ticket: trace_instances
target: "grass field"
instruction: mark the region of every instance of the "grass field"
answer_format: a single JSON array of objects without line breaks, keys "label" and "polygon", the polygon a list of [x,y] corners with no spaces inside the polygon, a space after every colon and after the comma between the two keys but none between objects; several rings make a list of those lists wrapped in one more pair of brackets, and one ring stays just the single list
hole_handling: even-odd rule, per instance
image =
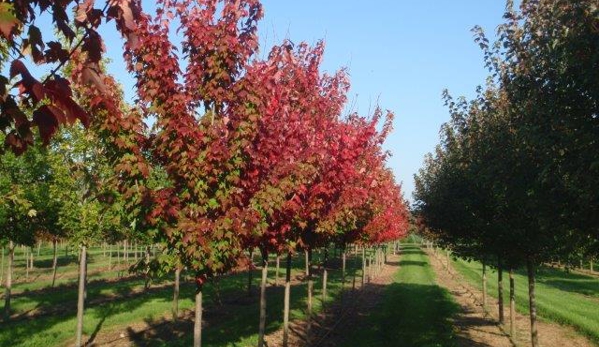
[{"label": "grass field", "polygon": [[[172,285],[168,280],[156,281],[153,288],[143,293],[143,279],[132,277],[118,279],[117,271],[104,271],[91,276],[87,294],[87,303],[84,321],[84,335],[93,341],[98,335],[123,333],[133,335],[127,328],[131,324],[147,322],[151,325],[169,324],[172,301]],[[63,346],[73,343],[76,323],[76,256],[74,263],[62,258],[62,286],[54,290],[42,290],[51,282],[38,267],[39,279],[16,284],[12,307],[17,314],[36,309],[43,314],[32,319],[18,319],[10,323],[3,322],[0,331],[0,346]],[[216,296],[213,284],[207,285],[205,291],[205,328],[203,332],[203,339],[206,346],[253,346],[257,343],[258,320],[258,296],[257,292],[260,269],[253,272],[254,293],[251,299],[246,299],[247,272],[228,276],[220,280],[219,286],[224,308],[219,308],[215,301]],[[275,331],[282,326],[283,286],[268,288],[268,303],[267,332]],[[292,286],[291,319],[303,318],[307,293],[306,284]],[[157,336],[151,341],[144,343],[154,346],[189,346],[192,340],[190,325],[183,335],[166,342],[165,336]],[[193,284],[182,282],[179,308],[183,311],[193,309]],[[328,288],[329,300],[335,300],[341,286],[341,275],[339,270],[330,271]],[[106,260],[101,251],[93,250],[90,269],[106,267]],[[321,281],[316,275],[314,309],[317,313],[321,308],[320,296]],[[293,275],[300,275],[304,270],[303,255],[293,261]],[[348,262],[348,275],[362,266],[351,258]],[[270,267],[269,280],[274,281],[274,260]],[[279,283],[283,284],[284,268],[280,269]],[[42,251],[39,258],[41,263],[48,255]],[[24,259],[20,265],[17,252],[17,265],[24,267]],[[18,273],[23,273],[23,268],[17,268]]]},{"label": "grass field", "polygon": [[[599,278],[573,273],[567,273],[560,269],[554,269],[546,267],[540,267],[537,272],[537,288],[536,293],[538,312],[540,318],[572,326],[580,332],[588,336],[596,342],[599,342]],[[481,286],[482,265],[477,262],[468,262],[462,259],[453,259],[453,266],[466,280],[477,287]],[[521,270],[515,272],[516,307],[519,312],[528,314],[528,281],[525,271]],[[488,276],[488,291],[491,296],[497,297],[497,276],[495,270],[490,270]],[[509,281],[507,272],[504,272],[504,294],[507,305],[509,291]]]},{"label": "grass field", "polygon": [[410,347],[450,347],[457,346],[451,320],[453,316],[459,309],[452,299],[448,291],[436,285],[434,273],[429,263],[428,257],[418,246],[407,244],[402,246],[400,268],[394,276],[394,282],[385,289],[384,298],[374,312],[364,319],[365,325],[360,327],[350,336],[346,340],[345,347],[381,347],[385,346]]}]

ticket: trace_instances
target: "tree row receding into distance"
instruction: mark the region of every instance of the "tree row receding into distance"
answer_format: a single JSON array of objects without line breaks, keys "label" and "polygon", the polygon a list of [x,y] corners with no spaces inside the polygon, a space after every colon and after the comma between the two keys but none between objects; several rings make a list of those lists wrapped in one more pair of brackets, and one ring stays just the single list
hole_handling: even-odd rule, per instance
[{"label": "tree row receding into distance", "polygon": [[538,0],[524,0],[516,10],[510,0],[507,4],[504,23],[498,27],[496,42],[491,43],[480,28],[474,28],[475,40],[482,48],[486,65],[491,73],[486,86],[479,89],[475,100],[454,99],[447,93],[445,97],[452,119],[442,127],[440,144],[435,152],[425,158],[424,166],[416,176],[415,208],[421,227],[428,237],[459,256],[480,261],[484,264],[497,267],[499,274],[499,319],[503,324],[502,270],[509,270],[513,300],[513,269],[526,266],[529,282],[531,340],[534,347],[540,345],[536,324],[535,288],[535,269],[545,263],[557,261],[568,264],[583,259],[593,261],[599,250],[599,42],[599,8],[596,1]]},{"label": "tree row receding into distance", "polygon": [[[182,269],[192,273],[196,284],[194,346],[201,345],[202,293],[205,282],[242,268],[248,259],[247,250],[258,249],[262,258],[262,276],[259,347],[264,345],[266,306],[265,287],[270,255],[287,256],[287,269],[285,322],[288,322],[290,258],[294,253],[305,252],[311,260],[311,251],[333,245],[342,249],[351,244],[379,245],[399,239],[407,233],[408,214],[400,188],[386,164],[388,154],[381,147],[390,130],[394,114],[377,109],[368,118],[355,114],[342,116],[350,83],[345,69],[330,75],[320,72],[324,45],[286,42],[272,48],[266,59],[258,59],[257,23],[263,16],[259,0],[211,0],[157,1],[155,13],[145,12],[140,0],[98,1],[18,1],[0,3],[1,65],[0,88],[0,128],[5,150],[0,159],[0,241],[9,243],[9,260],[13,257],[15,244],[33,246],[38,239],[67,240],[80,249],[80,271],[77,346],[81,346],[86,270],[86,248],[93,244],[126,240],[159,245],[161,250],[154,258],[147,248],[137,267],[148,275],[175,272],[178,277]],[[99,27],[113,21],[122,38],[124,61],[135,82],[135,104],[127,103],[117,79],[108,71],[103,57],[106,46],[99,33]],[[36,17],[51,18],[55,30],[36,27]],[[50,70],[44,77],[35,77],[28,67],[32,63]],[[10,317],[10,279],[7,275],[5,317]],[[308,271],[308,296],[312,295],[312,273]],[[175,29],[180,34],[176,42],[172,39]]]}]

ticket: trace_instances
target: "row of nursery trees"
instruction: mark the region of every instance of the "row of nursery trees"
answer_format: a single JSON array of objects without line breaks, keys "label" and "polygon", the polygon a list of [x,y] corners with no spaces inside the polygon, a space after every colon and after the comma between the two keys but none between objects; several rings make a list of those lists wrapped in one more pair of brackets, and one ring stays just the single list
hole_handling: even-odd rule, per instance
[{"label": "row of nursery trees", "polygon": [[491,73],[485,88],[480,88],[474,100],[456,99],[444,95],[452,118],[441,130],[441,142],[434,153],[426,157],[424,166],[416,176],[415,209],[421,228],[429,238],[459,256],[480,261],[499,270],[499,318],[503,322],[502,270],[510,272],[510,296],[513,301],[513,269],[526,266],[529,283],[531,339],[533,347],[539,346],[536,322],[535,291],[535,269],[544,263],[559,260],[567,264],[579,256],[591,261],[599,251],[599,102],[599,9],[595,0],[524,0],[516,10],[510,0],[507,5],[504,24],[499,25],[497,42],[491,44],[480,28],[475,28],[475,40],[483,49],[486,65]]},{"label": "row of nursery trees", "polygon": [[[192,274],[196,284],[194,346],[201,345],[202,290],[206,281],[231,272],[246,260],[246,249],[258,249],[262,257],[262,285],[259,346],[263,345],[265,322],[265,284],[270,255],[290,255],[334,244],[342,248],[349,244],[376,245],[401,238],[407,230],[407,212],[399,187],[385,164],[388,154],[380,147],[391,129],[393,113],[377,110],[369,118],[353,114],[341,117],[350,83],[344,69],[330,75],[320,73],[324,44],[309,45],[286,42],[273,48],[266,59],[254,58],[258,48],[257,25],[263,14],[259,0],[207,0],[157,1],[153,15],[143,10],[141,1],[58,1],[31,0],[0,3],[1,60],[9,74],[0,76],[0,127],[7,152],[1,156],[0,240],[9,243],[11,260],[15,243],[32,245],[37,238],[66,239],[81,248],[77,343],[81,345],[87,246],[94,243],[133,239],[145,244],[160,244],[163,250],[156,258],[145,257],[143,265],[154,273],[179,272],[184,268]],[[125,103],[118,82],[107,71],[103,61],[104,47],[98,26],[112,20],[123,40],[124,61],[135,80],[136,104]],[[35,18],[50,16],[57,36],[36,26]],[[37,79],[26,66],[32,62],[51,70],[43,79]],[[9,270],[5,308],[9,313],[10,277]],[[289,303],[289,266],[284,300]],[[173,42],[173,26],[181,36]],[[41,145],[33,132],[37,126]],[[313,287],[310,272],[307,286]]]}]

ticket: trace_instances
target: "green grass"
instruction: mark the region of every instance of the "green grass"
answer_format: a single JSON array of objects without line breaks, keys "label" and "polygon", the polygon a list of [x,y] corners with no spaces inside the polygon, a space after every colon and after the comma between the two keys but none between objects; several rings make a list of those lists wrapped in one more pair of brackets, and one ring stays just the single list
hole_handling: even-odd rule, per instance
[{"label": "green grass", "polygon": [[[152,325],[163,323],[168,326],[172,301],[172,290],[171,286],[151,290],[147,293],[124,297],[137,288],[141,288],[143,282],[139,279],[128,279],[117,282],[95,282],[90,285],[88,291],[88,300],[93,300],[99,297],[113,295],[117,297],[98,305],[87,305],[84,322],[84,333],[87,337],[114,332],[134,333],[128,331],[127,327],[134,323],[146,322]],[[13,300],[13,307],[18,311],[24,311],[36,307],[43,309],[54,309],[60,307],[61,311],[37,317],[31,320],[19,320],[9,323],[3,322],[0,331],[0,346],[61,346],[72,344],[76,326],[76,287],[67,287],[41,294],[35,291],[24,291]],[[216,314],[212,314],[216,309],[214,288],[212,284],[207,285],[205,291],[205,314],[206,326],[203,332],[203,341],[205,346],[254,346],[257,341],[258,319],[258,294],[254,293],[252,300],[245,300],[241,303],[230,303],[232,299],[246,296],[247,272],[225,277],[220,282],[221,297],[227,308]],[[279,287],[269,287],[267,297],[268,303],[267,332],[273,332],[282,326],[283,286]],[[303,319],[307,293],[305,284],[292,286],[291,319]],[[143,343],[155,346],[187,346],[191,344],[191,328],[180,338],[163,341],[163,336],[157,336],[152,340]],[[339,292],[341,280],[339,270],[329,271],[328,301],[335,300]],[[194,287],[190,282],[181,285],[180,310],[191,310]],[[317,313],[321,308],[320,294],[321,282],[316,275],[314,309]],[[304,271],[303,255],[293,260],[293,276]],[[348,275],[351,275],[350,268],[359,269],[361,265],[349,259],[348,264]],[[259,270],[253,272],[255,291],[259,281]],[[272,261],[269,276],[271,283],[274,278],[274,261]],[[283,283],[284,268],[280,269],[279,284]]]},{"label": "green grass", "polygon": [[[537,300],[538,316],[544,319],[572,326],[580,332],[592,338],[595,342],[599,342],[599,278],[573,273],[567,273],[563,270],[541,267],[537,272],[536,296]],[[477,287],[481,286],[482,265],[477,262],[468,262],[461,259],[453,260],[454,268],[469,282]],[[527,315],[529,311],[528,302],[528,281],[525,271],[519,270],[515,274],[516,310]],[[491,296],[497,298],[497,278],[496,271],[490,269],[488,276],[488,291]],[[504,300],[509,300],[509,281],[508,274],[504,270]]]},{"label": "green grass", "polygon": [[395,346],[408,347],[451,347],[457,345],[456,338],[452,325],[452,317],[458,312],[459,308],[447,290],[436,285],[434,273],[424,252],[417,245],[403,245],[399,270],[394,275],[394,282],[385,288],[384,299],[369,316],[364,318],[364,323],[347,338],[344,346],[361,347]]}]

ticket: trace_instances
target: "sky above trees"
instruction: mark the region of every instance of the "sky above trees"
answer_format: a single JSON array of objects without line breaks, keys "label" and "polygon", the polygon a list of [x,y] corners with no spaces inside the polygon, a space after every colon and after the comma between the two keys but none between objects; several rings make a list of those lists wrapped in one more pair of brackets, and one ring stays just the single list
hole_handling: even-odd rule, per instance
[{"label": "sky above trees", "polygon": [[[259,24],[259,37],[262,49],[259,56],[265,57],[273,45],[288,39],[296,43],[305,40],[312,45],[322,38],[326,41],[323,69],[331,73],[342,67],[348,67],[352,85],[346,112],[358,111],[362,114],[371,113],[377,104],[396,113],[393,132],[384,145],[394,156],[388,161],[398,180],[403,182],[405,197],[411,199],[413,188],[413,174],[421,167],[424,154],[433,150],[438,140],[439,127],[450,118],[441,98],[442,90],[448,88],[453,95],[473,96],[476,86],[484,83],[487,73],[483,65],[482,52],[474,42],[471,30],[476,24],[482,26],[491,37],[502,18],[505,2],[499,1],[462,0],[456,2],[443,0],[408,1],[375,0],[366,2],[353,0],[345,1],[327,1],[307,0],[299,2],[263,0],[265,17]],[[121,43],[112,24],[102,27],[108,55],[112,61],[109,68],[123,85],[128,101],[133,98],[134,81],[124,68]],[[154,7],[153,1],[144,1],[144,6]]]}]

